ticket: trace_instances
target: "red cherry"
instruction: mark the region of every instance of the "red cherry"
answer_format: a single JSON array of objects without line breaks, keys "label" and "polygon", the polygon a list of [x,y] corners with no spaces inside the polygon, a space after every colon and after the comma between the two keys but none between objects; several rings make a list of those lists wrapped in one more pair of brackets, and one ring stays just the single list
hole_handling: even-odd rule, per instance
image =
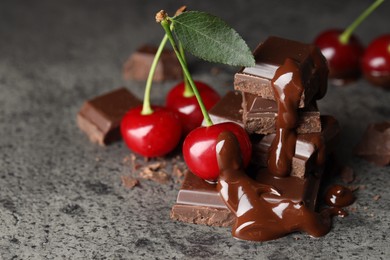
[{"label": "red cherry", "polygon": [[328,61],[329,73],[329,77],[337,79],[349,80],[358,78],[360,74],[360,60],[363,54],[364,50],[363,46],[355,35],[351,35],[348,43],[344,44],[340,41],[339,37],[345,31],[340,29],[332,29],[323,32],[316,38],[314,42],[320,49],[322,53]]},{"label": "red cherry", "polygon": [[368,46],[362,59],[362,70],[364,75],[372,84],[386,88],[390,90],[390,34],[380,36],[376,39]]},{"label": "red cherry", "polygon": [[183,154],[185,162],[190,170],[199,177],[207,181],[214,182],[219,177],[219,170],[216,153],[216,149],[217,139],[220,133],[224,131],[228,131],[233,132],[238,139],[243,156],[244,166],[248,165],[251,158],[251,142],[245,130],[240,126],[234,123],[228,122],[217,124],[207,127],[199,127],[189,133],[185,139],[183,146]]},{"label": "red cherry", "polygon": [[152,106],[154,113],[147,115],[141,115],[142,105],[128,111],[123,118],[121,122],[121,133],[124,140],[128,147],[133,151],[146,157],[156,157],[165,155],[174,149],[180,141],[181,135],[181,124],[178,115],[174,112],[164,107]]},{"label": "red cherry", "polygon": [[[183,134],[186,135],[192,130],[201,125],[203,117],[200,107],[197,100],[195,96],[190,97],[186,97],[183,95],[185,88],[184,82],[181,82],[169,91],[166,101],[166,106],[177,112],[178,112],[183,128]],[[206,108],[208,110],[214,106],[220,99],[219,94],[209,86],[206,84],[195,80],[195,83]]]}]

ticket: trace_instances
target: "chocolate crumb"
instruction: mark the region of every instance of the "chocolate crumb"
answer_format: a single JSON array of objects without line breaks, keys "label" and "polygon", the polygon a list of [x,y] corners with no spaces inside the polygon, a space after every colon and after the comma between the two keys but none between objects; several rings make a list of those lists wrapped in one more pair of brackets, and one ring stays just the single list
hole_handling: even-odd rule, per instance
[{"label": "chocolate crumb", "polygon": [[163,162],[156,162],[152,164],[149,164],[147,167],[153,171],[156,171],[166,166],[164,165],[167,163]]},{"label": "chocolate crumb", "polygon": [[374,201],[378,201],[381,197],[380,195],[375,195],[373,198]]},{"label": "chocolate crumb", "polygon": [[[173,166],[172,173],[172,174],[175,178],[176,176],[175,183],[183,183],[185,174],[189,171],[188,170],[185,166],[176,164]],[[183,168],[184,166],[184,170]]]},{"label": "chocolate crumb", "polygon": [[146,179],[161,183],[161,184],[165,184],[166,183],[170,180],[170,176],[163,170],[161,170],[162,164],[159,162],[157,162],[150,165],[145,166],[141,171],[140,173],[140,177]]},{"label": "chocolate crumb", "polygon": [[140,183],[138,179],[128,176],[121,176],[122,183],[125,188],[127,188],[131,189],[135,187],[135,186],[139,186]]},{"label": "chocolate crumb", "polygon": [[348,166],[345,166],[341,171],[341,177],[343,182],[347,184],[352,183],[354,181],[355,177],[354,172],[352,168]]}]

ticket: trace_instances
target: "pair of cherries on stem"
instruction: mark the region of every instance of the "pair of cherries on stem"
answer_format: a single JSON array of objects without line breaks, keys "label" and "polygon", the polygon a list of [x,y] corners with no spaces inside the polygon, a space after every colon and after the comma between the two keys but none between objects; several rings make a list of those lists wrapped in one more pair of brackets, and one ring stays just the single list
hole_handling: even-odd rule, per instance
[{"label": "pair of cherries on stem", "polygon": [[[182,67],[185,81],[190,85],[198,104],[190,103],[193,101],[186,96],[185,83],[176,87],[168,94],[167,103],[168,108],[154,107],[150,106],[149,99],[153,70],[157,62],[153,62],[146,86],[143,109],[137,108],[128,112],[123,119],[121,125],[121,131],[124,139],[129,148],[136,152],[148,157],[161,156],[169,152],[176,146],[180,139],[181,128],[180,119],[185,126],[184,131],[191,131],[184,140],[183,149],[184,158],[190,170],[197,175],[202,178],[209,181],[216,181],[219,175],[219,170],[216,153],[217,138],[221,132],[228,131],[234,133],[238,140],[241,149],[243,153],[243,159],[244,165],[248,165],[251,157],[251,144],[248,136],[245,130],[240,126],[234,123],[225,123],[213,125],[207,111],[207,106],[215,104],[219,99],[212,89],[201,83],[195,84],[188,70],[183,53],[180,53],[172,34],[166,14],[161,11],[158,14],[159,20],[166,34],[156,54],[157,60],[168,38]],[[192,131],[193,126],[200,125],[202,118],[197,116],[197,106],[203,116],[206,126],[197,128]],[[174,112],[170,108],[177,109],[179,113]]]},{"label": "pair of cherries on stem", "polygon": [[365,49],[358,37],[352,33],[364,19],[365,20],[384,0],[377,0],[371,5],[348,27],[344,30],[338,29],[333,29],[325,31],[318,35],[314,42],[321,50],[323,54],[327,59],[330,72],[329,77],[335,79],[337,83],[343,84],[356,79],[363,73],[368,80],[375,85],[390,88],[390,35],[385,35],[376,39]]},{"label": "pair of cherries on stem", "polygon": [[[202,113],[195,97],[195,96],[185,97],[185,87],[183,82],[174,87],[167,95],[166,103],[166,107],[160,106],[151,106],[152,113],[143,113],[143,107],[137,107],[127,112],[121,122],[121,131],[124,141],[131,150],[146,157],[157,157],[166,155],[174,149],[180,141],[182,135],[186,135],[192,130],[201,125],[203,118]],[[198,88],[207,109],[209,109],[216,104],[219,99],[219,95],[209,86],[201,82],[195,82]]]}]

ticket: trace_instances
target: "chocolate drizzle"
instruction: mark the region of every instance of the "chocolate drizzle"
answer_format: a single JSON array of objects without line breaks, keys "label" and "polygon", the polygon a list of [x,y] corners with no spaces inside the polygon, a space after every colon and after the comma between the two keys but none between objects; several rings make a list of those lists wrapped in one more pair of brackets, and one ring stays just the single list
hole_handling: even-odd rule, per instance
[{"label": "chocolate drizzle", "polygon": [[295,152],[295,146],[297,137],[296,130],[298,119],[298,109],[300,100],[303,90],[299,67],[294,60],[287,58],[284,64],[277,69],[274,77],[271,81],[278,107],[278,114],[276,122],[276,135],[274,140],[271,145],[269,152],[268,169],[276,176],[283,177],[288,176],[291,171],[292,158]]}]

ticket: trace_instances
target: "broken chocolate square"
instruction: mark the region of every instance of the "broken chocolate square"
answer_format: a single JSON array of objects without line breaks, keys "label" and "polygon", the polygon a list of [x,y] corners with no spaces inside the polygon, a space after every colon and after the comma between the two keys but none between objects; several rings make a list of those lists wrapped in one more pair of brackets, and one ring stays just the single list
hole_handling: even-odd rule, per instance
[{"label": "broken chocolate square", "polygon": [[99,96],[85,102],[77,115],[77,122],[80,129],[87,134],[90,140],[101,145],[106,145],[110,143],[121,139],[121,136],[119,128],[120,124],[122,118],[128,110],[142,104],[141,101],[125,88],[120,88]]},{"label": "broken chocolate square", "polygon": [[[238,124],[243,127],[242,114],[242,95],[237,91],[230,91],[222,97],[220,101],[209,110],[209,115],[213,123],[216,124],[226,122],[233,122]],[[204,126],[204,121],[203,124]]]},{"label": "broken chocolate square", "polygon": [[277,37],[270,37],[263,43],[258,46],[254,52],[256,64],[254,67],[248,67],[242,68],[239,72],[235,74],[234,83],[235,89],[248,93],[250,93],[266,99],[275,100],[275,98],[271,82],[279,66],[283,65],[286,59],[289,58],[297,62],[300,70],[304,89],[300,99],[299,108],[309,106],[313,100],[323,97],[326,91],[327,85],[327,75],[328,71],[325,59],[318,48],[310,44],[305,44],[290,40]]},{"label": "broken chocolate square", "polygon": [[[278,113],[278,107],[276,101],[265,99],[249,93],[242,93],[243,98],[242,102],[243,110],[243,120],[245,128],[249,134],[255,133],[260,134],[266,134],[275,133],[276,129],[275,124]],[[296,131],[298,134],[303,133],[321,132],[321,128],[320,113],[315,103],[302,109],[298,109],[298,113],[299,117]]]},{"label": "broken chocolate square", "polygon": [[[157,48],[153,46],[147,45],[143,45],[134,53],[133,53],[125,63],[123,69],[123,76],[125,80],[129,80],[146,81],[156,52],[157,52]],[[167,80],[178,80],[182,78],[182,71],[181,67],[173,50],[164,49],[162,53],[154,74],[153,81],[157,82],[161,82]]]},{"label": "broken chocolate square", "polygon": [[390,164],[390,121],[386,121],[380,123],[370,124],[367,128],[362,138],[355,151],[355,154],[363,158],[368,161],[373,163],[379,166],[385,166]]}]

